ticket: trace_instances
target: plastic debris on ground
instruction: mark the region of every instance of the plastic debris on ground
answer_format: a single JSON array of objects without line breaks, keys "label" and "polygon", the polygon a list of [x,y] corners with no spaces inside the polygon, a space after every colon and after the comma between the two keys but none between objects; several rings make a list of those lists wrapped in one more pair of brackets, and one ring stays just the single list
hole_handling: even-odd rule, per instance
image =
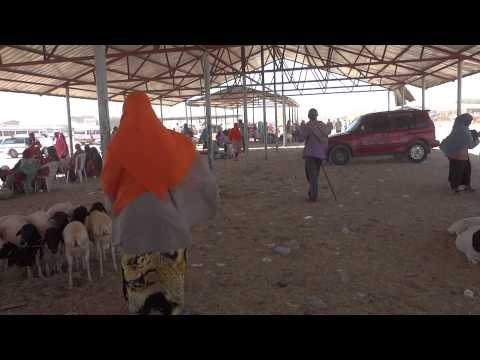
[{"label": "plastic debris on ground", "polygon": [[272,259],[268,257],[264,257],[262,260],[262,262],[267,263],[273,262],[272,261]]},{"label": "plastic debris on ground", "polygon": [[468,297],[469,298],[474,298],[474,292],[472,290],[468,289],[467,288],[464,292],[464,296]]},{"label": "plastic debris on ground", "polygon": [[287,255],[291,253],[291,249],[285,246],[282,246],[278,245],[273,248],[273,251],[282,255]]}]

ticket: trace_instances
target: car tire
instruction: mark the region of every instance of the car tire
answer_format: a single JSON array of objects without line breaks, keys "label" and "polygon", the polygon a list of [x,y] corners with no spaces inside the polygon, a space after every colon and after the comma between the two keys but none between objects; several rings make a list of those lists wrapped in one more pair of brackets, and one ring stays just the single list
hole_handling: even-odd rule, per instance
[{"label": "car tire", "polygon": [[423,143],[421,142],[417,142],[411,145],[410,145],[407,151],[407,156],[410,161],[415,163],[419,163],[425,160],[428,154],[427,146]]},{"label": "car tire", "polygon": [[350,151],[346,146],[338,145],[333,148],[330,152],[329,157],[329,162],[334,164],[337,165],[346,165],[350,160],[351,156]]},{"label": "car tire", "polygon": [[8,155],[12,158],[18,158],[18,154],[19,155],[17,151],[14,149],[10,149],[8,153]]}]

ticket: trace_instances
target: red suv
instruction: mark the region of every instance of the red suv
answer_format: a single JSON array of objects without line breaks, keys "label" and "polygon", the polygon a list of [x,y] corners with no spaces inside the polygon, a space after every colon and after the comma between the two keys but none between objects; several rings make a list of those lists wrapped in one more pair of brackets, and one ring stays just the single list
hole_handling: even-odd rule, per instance
[{"label": "red suv", "polygon": [[346,165],[352,157],[372,155],[405,155],[413,162],[420,162],[424,160],[433,148],[439,146],[439,142],[435,138],[435,126],[427,111],[417,110],[398,110],[394,111],[366,114],[355,119],[343,133],[329,136],[328,160],[332,163],[338,165]]}]

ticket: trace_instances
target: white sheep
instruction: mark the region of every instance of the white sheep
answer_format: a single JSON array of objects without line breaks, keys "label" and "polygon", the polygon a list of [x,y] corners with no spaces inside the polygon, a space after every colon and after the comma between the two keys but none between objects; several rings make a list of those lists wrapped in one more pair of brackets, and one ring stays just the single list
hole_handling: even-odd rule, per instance
[{"label": "white sheep", "polygon": [[106,251],[110,248],[111,250],[113,265],[115,271],[117,271],[117,267],[115,255],[115,249],[112,240],[112,220],[106,213],[96,210],[90,212],[89,216],[84,220],[91,240],[95,243],[100,264],[100,275],[102,278],[104,273],[103,264],[103,260],[106,259]]},{"label": "white sheep", "polygon": [[457,221],[450,226],[447,230],[451,235],[457,235],[463,232],[469,228],[473,226],[480,225],[480,217],[472,217],[468,218],[465,218]]},{"label": "white sheep", "polygon": [[456,246],[458,250],[464,253],[470,263],[475,264],[480,263],[480,225],[476,225],[470,227],[466,230],[458,234],[456,240]]},{"label": "white sheep", "polygon": [[74,259],[81,258],[82,260],[83,268],[87,270],[88,282],[92,281],[90,270],[90,241],[86,227],[80,221],[73,221],[67,225],[63,231],[64,244],[65,248],[65,255],[68,265],[68,284],[70,289],[73,287],[72,272],[73,263]]},{"label": "white sheep", "polygon": [[49,221],[49,217],[46,211],[42,210],[40,210],[31,214],[26,217],[27,221],[34,225],[38,230],[42,237],[43,238],[47,229],[50,227]]},{"label": "white sheep", "polygon": [[71,217],[75,208],[70,202],[66,202],[62,203],[58,203],[49,208],[47,212],[47,215],[49,219],[53,217],[53,215],[57,212],[64,212],[70,216]]}]

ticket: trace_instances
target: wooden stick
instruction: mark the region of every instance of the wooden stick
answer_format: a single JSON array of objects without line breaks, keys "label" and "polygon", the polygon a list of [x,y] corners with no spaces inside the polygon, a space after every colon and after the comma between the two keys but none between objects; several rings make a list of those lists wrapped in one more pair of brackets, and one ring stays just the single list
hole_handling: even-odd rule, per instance
[{"label": "wooden stick", "polygon": [[11,305],[7,305],[2,307],[0,307],[0,311],[4,311],[13,309],[26,306],[28,304],[25,302],[23,303],[15,304]]}]

